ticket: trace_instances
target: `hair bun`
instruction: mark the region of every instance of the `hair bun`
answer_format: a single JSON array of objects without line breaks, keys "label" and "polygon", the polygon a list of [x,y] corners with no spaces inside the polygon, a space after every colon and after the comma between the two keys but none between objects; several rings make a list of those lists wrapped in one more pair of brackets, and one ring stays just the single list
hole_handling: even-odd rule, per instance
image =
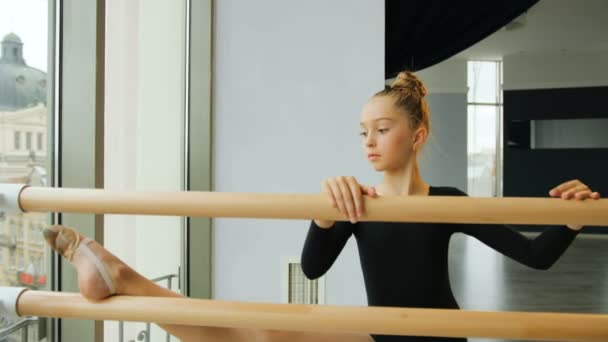
[{"label": "hair bun", "polygon": [[400,72],[391,86],[393,88],[397,89],[411,93],[418,94],[420,98],[425,97],[427,93],[427,89],[422,82],[414,73],[407,71]]}]

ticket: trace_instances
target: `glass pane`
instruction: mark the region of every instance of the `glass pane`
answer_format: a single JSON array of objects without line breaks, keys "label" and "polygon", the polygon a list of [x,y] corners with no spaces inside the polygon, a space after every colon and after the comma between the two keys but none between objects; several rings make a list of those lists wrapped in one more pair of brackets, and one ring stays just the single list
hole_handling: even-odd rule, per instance
[{"label": "glass pane", "polygon": [[[52,152],[47,141],[51,141],[52,129],[50,123],[52,114],[48,108],[47,103],[48,28],[48,0],[20,0],[18,1],[0,1],[0,37],[1,41],[0,56],[0,183],[20,183],[36,186],[47,186],[51,179],[50,157]],[[6,215],[0,219],[0,286],[19,286],[34,289],[48,289],[50,284],[49,261],[50,253],[42,236],[42,231],[49,222],[48,214],[28,213]],[[37,341],[45,336],[38,336],[37,319],[26,320],[26,325],[8,338],[7,341]],[[16,321],[2,320],[0,329],[16,323]]]},{"label": "glass pane", "polygon": [[468,102],[471,103],[498,103],[499,99],[499,82],[498,78],[499,74],[499,62],[485,61],[468,61]]},{"label": "glass pane", "polygon": [[532,121],[532,138],[531,146],[535,149],[565,149],[578,148],[582,149],[599,148],[608,148],[608,118],[601,118],[599,119],[578,119],[536,120]]},{"label": "glass pane", "polygon": [[468,174],[468,191],[470,196],[496,196],[496,182],[497,132],[497,123],[499,111],[499,106],[481,106],[469,105],[468,108]]}]

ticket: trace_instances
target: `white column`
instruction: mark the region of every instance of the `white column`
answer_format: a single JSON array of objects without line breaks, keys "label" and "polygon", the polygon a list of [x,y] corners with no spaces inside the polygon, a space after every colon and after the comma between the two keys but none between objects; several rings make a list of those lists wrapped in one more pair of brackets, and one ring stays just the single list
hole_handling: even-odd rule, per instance
[{"label": "white column", "polygon": [[[182,162],[182,129],[184,113],[184,48],[185,16],[184,1],[158,0],[134,1],[108,0],[106,4],[106,53],[105,186],[109,189],[140,190],[181,190]],[[105,217],[105,243],[107,248],[145,276],[151,278],[178,272],[181,253],[180,218],[140,216],[113,216]],[[146,328],[144,324],[125,324],[125,340],[136,340],[136,333]],[[107,322],[105,326],[105,341],[118,340],[118,325],[114,322]],[[154,327],[151,341],[164,341],[164,332]]]}]

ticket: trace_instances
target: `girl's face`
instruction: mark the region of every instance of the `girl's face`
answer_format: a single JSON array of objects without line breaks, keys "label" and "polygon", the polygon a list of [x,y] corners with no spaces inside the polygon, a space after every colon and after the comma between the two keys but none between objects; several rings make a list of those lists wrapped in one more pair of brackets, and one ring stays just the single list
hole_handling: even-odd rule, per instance
[{"label": "girl's face", "polygon": [[389,96],[375,96],[364,107],[361,114],[361,135],[364,151],[366,156],[376,171],[398,170],[405,167],[415,155],[415,151],[420,147],[420,143],[414,139],[419,134],[419,130],[415,132],[411,127],[409,122],[408,113],[404,113],[394,106],[394,100]]}]

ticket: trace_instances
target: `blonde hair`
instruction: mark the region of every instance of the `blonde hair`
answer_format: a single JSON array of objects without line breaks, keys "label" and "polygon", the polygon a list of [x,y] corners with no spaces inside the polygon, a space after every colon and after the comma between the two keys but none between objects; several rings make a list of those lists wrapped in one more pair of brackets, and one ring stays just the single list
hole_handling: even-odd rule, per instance
[{"label": "blonde hair", "polygon": [[422,127],[426,128],[428,134],[430,134],[430,111],[425,97],[427,93],[427,89],[421,80],[414,74],[408,71],[404,71],[399,73],[392,85],[375,94],[374,97],[381,96],[389,96],[393,98],[395,106],[409,116],[411,126],[414,130]]}]

